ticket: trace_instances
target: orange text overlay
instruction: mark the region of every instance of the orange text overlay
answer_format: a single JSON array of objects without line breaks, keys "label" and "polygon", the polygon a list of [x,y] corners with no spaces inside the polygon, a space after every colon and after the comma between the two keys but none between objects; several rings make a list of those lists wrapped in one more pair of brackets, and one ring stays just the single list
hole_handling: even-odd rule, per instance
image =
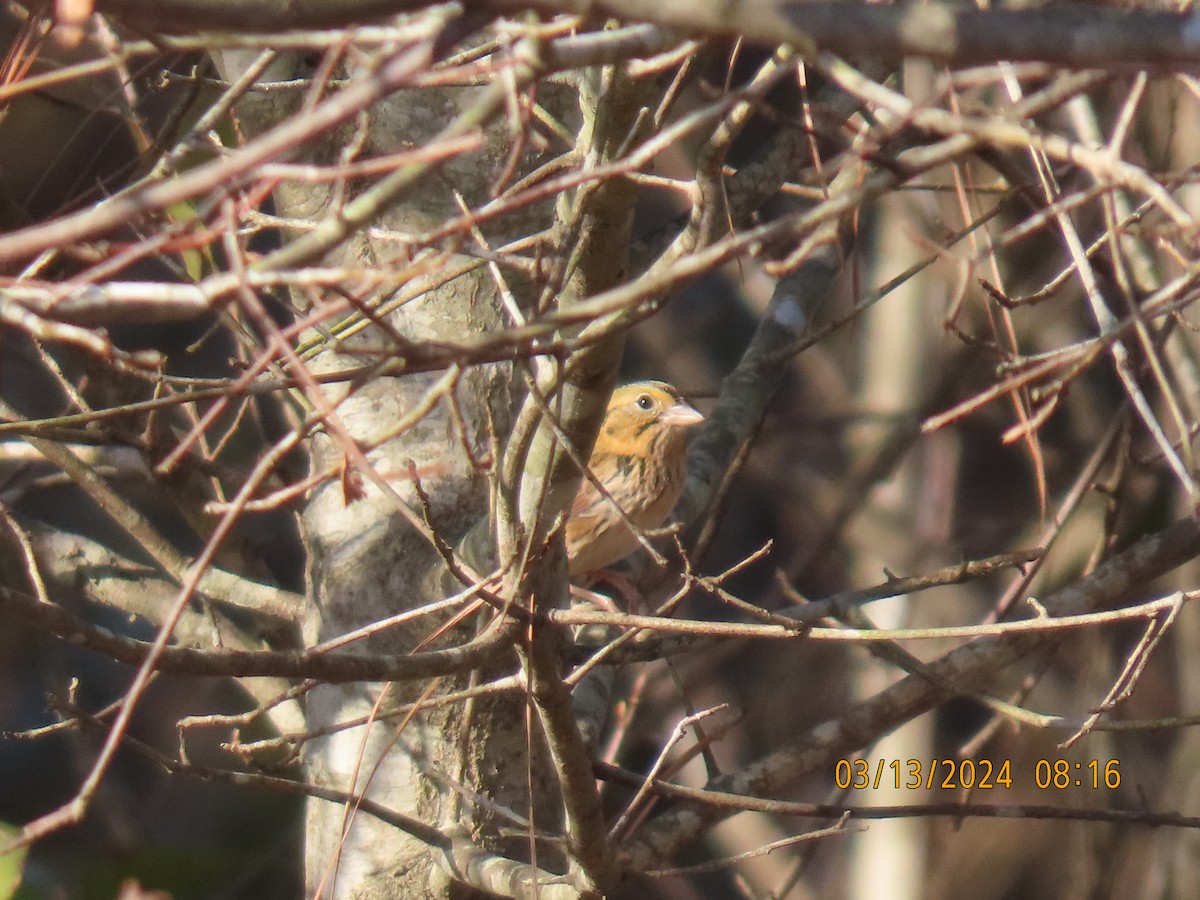
[{"label": "orange text overlay", "polygon": [[1027,762],[1019,766],[1008,760],[936,758],[927,760],[911,758],[889,760],[843,759],[836,761],[834,774],[836,787],[845,790],[931,790],[935,788],[991,790],[1009,790],[1030,785],[1041,790],[1062,790],[1073,787],[1114,790],[1121,785],[1120,761],[1115,759],[1074,761],[1063,759],[1038,759],[1031,765]]}]

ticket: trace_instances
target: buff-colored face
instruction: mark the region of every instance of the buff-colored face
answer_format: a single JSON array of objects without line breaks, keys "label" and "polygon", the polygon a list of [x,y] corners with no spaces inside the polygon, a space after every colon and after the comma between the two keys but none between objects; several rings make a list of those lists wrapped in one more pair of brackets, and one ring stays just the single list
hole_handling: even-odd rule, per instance
[{"label": "buff-colored face", "polygon": [[620,448],[625,452],[648,452],[650,445],[663,437],[665,431],[697,424],[703,420],[703,416],[683,400],[673,386],[660,382],[640,382],[617,388],[612,395],[596,447],[613,450]]}]

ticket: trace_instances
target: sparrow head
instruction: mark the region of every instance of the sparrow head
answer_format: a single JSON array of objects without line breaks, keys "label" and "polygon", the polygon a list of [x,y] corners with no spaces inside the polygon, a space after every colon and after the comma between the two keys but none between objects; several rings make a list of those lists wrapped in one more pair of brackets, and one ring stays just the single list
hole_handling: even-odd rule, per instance
[{"label": "sparrow head", "polygon": [[664,444],[683,444],[683,429],[703,421],[703,416],[680,397],[678,391],[672,385],[656,381],[644,381],[618,387],[612,394],[603,424],[596,442],[596,451],[628,455],[651,455],[657,447],[661,453]]}]

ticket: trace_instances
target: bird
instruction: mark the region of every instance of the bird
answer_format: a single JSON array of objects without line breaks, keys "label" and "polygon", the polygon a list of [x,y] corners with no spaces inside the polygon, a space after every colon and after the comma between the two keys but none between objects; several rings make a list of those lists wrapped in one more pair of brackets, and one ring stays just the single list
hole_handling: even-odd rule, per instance
[{"label": "bird", "polygon": [[569,576],[593,575],[629,555],[640,546],[639,538],[614,508],[614,503],[638,532],[657,528],[666,520],[681,495],[685,480],[686,430],[705,418],[683,399],[672,385],[659,381],[641,381],[618,387],[612,394],[587,467],[609,496],[604,496],[589,477],[583,479],[566,520],[565,531]]}]

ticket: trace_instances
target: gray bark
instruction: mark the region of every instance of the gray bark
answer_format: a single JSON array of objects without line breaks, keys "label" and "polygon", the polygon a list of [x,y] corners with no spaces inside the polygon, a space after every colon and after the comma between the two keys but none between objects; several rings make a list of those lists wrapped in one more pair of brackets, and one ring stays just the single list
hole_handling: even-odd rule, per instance
[{"label": "gray bark", "polygon": [[[438,551],[409,518],[424,515],[415,483],[407,478],[389,478],[416,466],[429,499],[429,528],[451,546],[487,514],[488,484],[482,465],[492,449],[491,422],[500,436],[508,432],[510,366],[495,364],[467,368],[419,421],[392,437],[397,425],[449,383],[437,372],[374,378],[352,388],[335,384],[326,391],[342,424],[361,446],[375,446],[366,456],[392,490],[355,475],[360,496],[350,496],[339,479],[314,490],[302,516],[309,558],[305,640],[308,647],[463,588],[449,579]],[[338,731],[307,743],[305,760],[309,778],[316,784],[356,793],[430,823],[460,826],[481,846],[521,856],[523,841],[502,843],[496,835],[497,817],[456,792],[458,783],[528,817],[528,758],[522,697],[511,692],[498,700],[447,706],[417,715]],[[439,895],[447,889],[425,843],[343,804],[312,800],[307,814],[307,890],[329,897],[406,897]],[[353,141],[362,141],[364,155],[383,154],[426,144],[449,121],[476,102],[482,87],[400,90],[351,124],[304,148],[305,155],[329,161]],[[485,268],[476,268],[406,303],[387,316],[387,329],[418,345],[486,334],[504,325],[493,280]],[[376,222],[390,231],[416,235],[433,229],[458,212],[455,192],[473,207],[483,202],[508,159],[511,143],[503,121],[486,130],[484,150],[426,180]],[[307,695],[307,728],[317,731],[349,720],[374,719],[426,692],[427,684],[324,684]],[[310,363],[312,372],[329,374],[397,351],[385,330],[372,325],[341,341],[327,342]],[[320,220],[342,199],[323,187],[293,186],[275,194],[277,213],[290,218]],[[397,247],[361,233],[326,257],[325,263],[374,268],[396,265]],[[238,120],[249,134],[265,131],[289,115],[297,101],[252,94],[238,107]],[[429,635],[431,619],[424,617],[356,644],[355,648],[405,654]],[[308,441],[312,472],[352,465],[334,429],[322,428]],[[488,239],[500,243],[550,226],[551,207],[545,203],[489,229]],[[272,69],[268,77],[299,73],[304,63],[286,55]],[[434,687],[434,695],[467,686],[467,678],[443,678]],[[227,52],[220,63],[231,79],[247,61]],[[533,152],[522,155],[518,176],[544,160]],[[450,635],[449,643],[469,639],[473,618]],[[538,826],[552,827],[555,811],[538,810]],[[463,255],[450,255],[443,268],[471,261]]]}]

